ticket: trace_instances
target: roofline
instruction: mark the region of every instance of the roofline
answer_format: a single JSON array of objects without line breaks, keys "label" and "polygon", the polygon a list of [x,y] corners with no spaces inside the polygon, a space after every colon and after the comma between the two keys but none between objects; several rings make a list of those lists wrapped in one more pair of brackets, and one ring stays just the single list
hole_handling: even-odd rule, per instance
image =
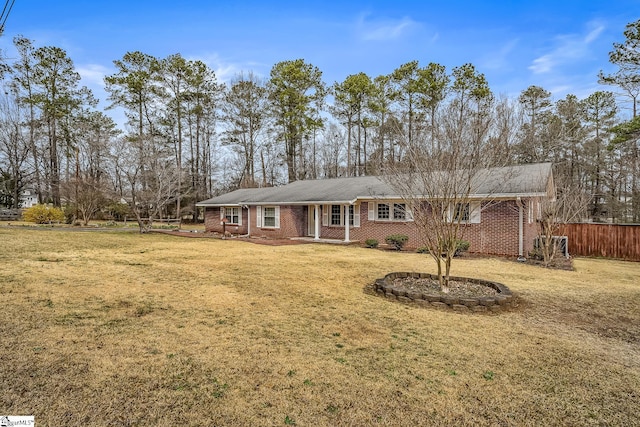
[{"label": "roofline", "polygon": [[[548,195],[547,192],[528,192],[524,193],[496,193],[474,194],[470,194],[466,196],[459,196],[464,199],[481,200],[488,200],[501,199],[506,200],[519,198],[536,197],[543,197]],[[355,200],[365,201],[370,200],[403,200],[403,197],[399,196],[383,196],[379,197],[373,196],[368,196],[366,197],[359,197]],[[438,199],[438,197],[433,197],[430,199]],[[412,196],[417,198],[420,196]]]},{"label": "roofline", "polygon": [[231,207],[271,205],[315,205],[338,204],[353,204],[359,199],[355,199],[351,200],[340,200],[318,201],[293,201],[285,202],[271,201],[253,202],[231,203],[203,203],[205,202],[196,203],[196,207]]},{"label": "roofline", "polygon": [[[387,196],[368,196],[358,197],[352,200],[336,200],[314,201],[290,201],[286,202],[280,201],[245,202],[239,203],[209,203],[201,202],[196,204],[197,207],[237,207],[250,206],[273,205],[316,205],[343,204],[352,205],[358,201],[379,200],[403,200],[403,196],[389,195]],[[506,193],[484,194],[472,194],[465,198],[473,200],[507,200],[525,197],[543,197],[549,195],[545,192],[530,192],[528,193]]]}]

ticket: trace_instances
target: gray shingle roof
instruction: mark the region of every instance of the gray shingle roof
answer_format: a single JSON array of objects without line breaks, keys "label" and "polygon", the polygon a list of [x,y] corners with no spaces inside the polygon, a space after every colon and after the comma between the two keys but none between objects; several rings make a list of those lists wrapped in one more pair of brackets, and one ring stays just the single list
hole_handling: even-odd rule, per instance
[{"label": "gray shingle roof", "polygon": [[[400,198],[398,192],[380,177],[374,176],[297,181],[280,187],[241,189],[200,202],[197,206],[214,206],[280,204],[334,204],[351,203],[359,199],[388,198],[386,199]],[[478,184],[472,193],[478,197],[489,195],[495,197],[512,198],[546,194],[551,176],[551,163],[540,163],[482,170],[478,172],[476,180]]]}]

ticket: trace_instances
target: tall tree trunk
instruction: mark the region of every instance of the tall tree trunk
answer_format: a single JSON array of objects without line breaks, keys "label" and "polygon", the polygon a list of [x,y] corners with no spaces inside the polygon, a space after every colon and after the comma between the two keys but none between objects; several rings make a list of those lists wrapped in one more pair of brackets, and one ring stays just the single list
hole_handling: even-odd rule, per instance
[{"label": "tall tree trunk", "polygon": [[262,175],[262,185],[264,188],[267,184],[267,174],[265,161],[264,156],[264,149],[261,149],[260,152],[261,167]]},{"label": "tall tree trunk", "polygon": [[351,176],[351,143],[352,125],[352,121],[350,116],[347,121],[347,177]]},{"label": "tall tree trunk", "polygon": [[60,171],[58,158],[57,145],[56,123],[55,119],[50,118],[48,119],[49,129],[49,142],[50,156],[51,178],[51,183],[52,199],[54,206],[59,207],[61,206],[60,191]]}]

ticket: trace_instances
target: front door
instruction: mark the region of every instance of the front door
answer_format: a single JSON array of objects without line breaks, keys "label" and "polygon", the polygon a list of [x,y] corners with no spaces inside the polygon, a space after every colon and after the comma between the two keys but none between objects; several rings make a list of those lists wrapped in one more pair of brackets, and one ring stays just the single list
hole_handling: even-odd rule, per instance
[{"label": "front door", "polygon": [[316,222],[315,213],[315,206],[313,205],[309,205],[307,211],[308,209],[308,236],[312,236],[311,237],[315,236],[315,220]]}]

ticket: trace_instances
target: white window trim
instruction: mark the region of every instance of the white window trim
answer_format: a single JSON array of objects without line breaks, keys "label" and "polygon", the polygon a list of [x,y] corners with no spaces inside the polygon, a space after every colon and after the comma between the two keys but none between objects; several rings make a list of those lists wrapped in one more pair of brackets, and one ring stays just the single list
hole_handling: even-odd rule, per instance
[{"label": "white window trim", "polygon": [[[331,226],[340,226],[344,225],[344,207],[341,205],[329,205],[329,209],[330,223]],[[339,212],[334,212],[334,207],[337,207],[335,206],[339,207]],[[336,215],[338,215],[338,222],[336,223],[334,222],[335,216]]]},{"label": "white window trim", "polygon": [[353,209],[354,220],[352,225],[355,229],[360,227],[360,204],[358,203],[350,206],[353,206]]},{"label": "white window trim", "polygon": [[345,219],[345,214],[347,207],[353,206],[353,216],[354,214],[353,224],[350,224],[350,227],[355,228],[360,228],[360,205],[361,204],[357,203],[352,205],[338,205],[341,207],[340,212],[340,224],[331,224],[332,211],[332,207],[337,205],[322,205],[322,226],[329,227],[344,227]]},{"label": "white window trim", "polygon": [[[414,220],[412,212],[404,201],[394,200],[396,201],[384,201],[378,202],[368,201],[368,221],[393,222],[410,222]],[[405,218],[399,219],[394,218],[395,204],[400,204],[405,206]],[[389,218],[378,218],[378,205],[388,205],[389,209]]]},{"label": "white window trim", "polygon": [[447,221],[452,222],[455,220],[454,216],[456,204],[469,204],[469,219],[465,221],[460,221],[461,224],[477,224],[481,223],[481,202],[477,201],[468,201],[470,202],[465,202],[451,203],[447,210]]},{"label": "white window trim", "polygon": [[221,207],[220,210],[220,217],[221,221],[226,217],[227,209],[237,209],[238,211],[238,221],[237,223],[233,222],[227,222],[228,225],[233,225],[242,226],[242,209],[241,207],[233,206],[229,206],[227,207]]},{"label": "white window trim", "polygon": [[[270,206],[256,206],[256,227],[260,228],[275,229],[280,229],[280,206],[274,206],[268,205]],[[268,226],[264,225],[264,213],[267,208],[274,208],[275,223],[274,226]]]}]

